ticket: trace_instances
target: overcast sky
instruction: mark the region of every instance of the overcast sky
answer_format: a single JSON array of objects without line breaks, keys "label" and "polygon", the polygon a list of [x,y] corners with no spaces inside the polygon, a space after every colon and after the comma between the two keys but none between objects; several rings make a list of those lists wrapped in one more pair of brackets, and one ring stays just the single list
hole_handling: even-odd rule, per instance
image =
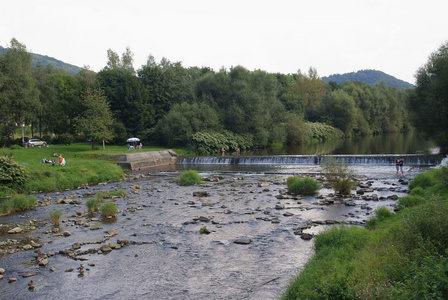
[{"label": "overcast sky", "polygon": [[149,55],[153,55],[158,63],[163,57],[173,62],[181,62],[184,67],[197,66],[211,67],[215,70],[240,65],[250,70],[259,69],[269,72],[296,73],[299,69],[306,73],[310,67],[316,68],[320,77],[338,73],[354,72],[363,69],[376,69],[414,84],[415,71],[426,62],[429,55],[448,39],[448,1],[444,0],[317,0],[312,1],[288,0],[262,1],[242,0],[235,1],[191,0],[137,1],[97,0],[55,1],[16,0],[3,2],[0,7],[0,46],[7,47],[13,37],[26,46],[28,51],[49,56],[80,67],[87,65],[94,71],[99,71],[107,64],[107,50],[111,49],[121,55],[129,46],[134,55],[134,68],[138,69],[145,64]]}]

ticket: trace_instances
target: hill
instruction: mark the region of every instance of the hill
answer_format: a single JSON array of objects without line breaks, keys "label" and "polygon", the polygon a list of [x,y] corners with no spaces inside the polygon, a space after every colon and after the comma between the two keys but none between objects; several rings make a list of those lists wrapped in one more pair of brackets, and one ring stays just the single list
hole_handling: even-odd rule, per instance
[{"label": "hill", "polygon": [[335,81],[333,82],[339,83],[347,81],[359,81],[367,83],[373,85],[382,81],[388,86],[391,86],[399,88],[415,88],[412,84],[396,78],[383,72],[375,70],[360,70],[360,71],[342,74],[334,74],[327,77],[322,77],[321,79],[326,82]]},{"label": "hill", "polygon": [[[35,67],[39,65],[45,67],[49,64],[55,68],[56,69],[62,69],[65,73],[73,75],[76,75],[82,68],[69,64],[51,57],[38,54],[32,53],[32,65]],[[4,55],[6,53],[7,49],[0,46],[0,55]]]}]

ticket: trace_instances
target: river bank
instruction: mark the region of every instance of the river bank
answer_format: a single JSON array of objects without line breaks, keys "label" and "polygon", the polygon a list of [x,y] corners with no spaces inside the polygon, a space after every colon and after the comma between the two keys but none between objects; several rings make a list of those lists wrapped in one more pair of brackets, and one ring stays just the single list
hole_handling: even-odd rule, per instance
[{"label": "river bank", "polygon": [[[322,188],[317,196],[298,198],[287,195],[285,181],[290,174],[232,173],[203,173],[204,181],[200,186],[181,187],[176,184],[177,172],[133,174],[121,182],[88,187],[72,191],[36,194],[40,207],[22,214],[1,217],[1,249],[15,253],[2,254],[0,265],[5,271],[0,282],[0,292],[4,297],[26,299],[77,299],[81,298],[102,299],[113,297],[123,299],[147,298],[170,299],[274,299],[279,297],[293,276],[297,274],[313,254],[313,242],[302,238],[301,233],[315,234],[335,223],[362,224],[378,206],[385,206],[392,210],[397,198],[407,194],[407,181],[421,170],[406,170],[408,174],[401,181],[391,172],[379,174],[374,167],[369,174],[363,170],[357,172],[359,185],[350,198],[335,197],[330,189]],[[85,200],[93,197],[98,191],[124,189],[127,193],[126,197],[112,199],[120,211],[114,220],[103,220],[100,215],[86,215]],[[53,208],[63,211],[62,222],[58,231],[50,224],[48,214]],[[306,168],[301,165],[301,172],[319,178],[317,166]],[[24,233],[9,234],[5,232],[15,227],[23,227]],[[200,234],[199,230],[205,226],[211,234]],[[45,265],[39,265],[40,256],[48,260]],[[7,244],[7,240],[17,240],[16,244]],[[28,285],[32,279],[34,288],[29,290]]]}]

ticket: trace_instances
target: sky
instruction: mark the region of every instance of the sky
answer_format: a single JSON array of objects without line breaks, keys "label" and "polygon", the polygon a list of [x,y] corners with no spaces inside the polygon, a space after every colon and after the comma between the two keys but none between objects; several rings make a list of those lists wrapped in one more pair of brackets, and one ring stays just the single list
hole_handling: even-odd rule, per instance
[{"label": "sky", "polygon": [[414,76],[417,70],[427,62],[428,56],[448,40],[448,0],[316,0],[312,1],[294,0],[257,1],[247,0],[167,0],[161,1],[145,0],[80,0],[72,1],[50,0],[16,0],[3,2],[0,7],[0,46],[9,47],[12,37],[24,44],[29,52],[46,55],[80,67],[89,66],[91,70],[98,72],[106,66],[108,48],[120,55],[129,47],[134,55],[134,68],[139,69],[146,64],[148,56],[152,55],[158,63],[163,58],[173,62],[181,62],[184,67],[208,67],[217,71],[240,65],[251,71],[262,70],[271,73],[306,73],[310,67],[315,68],[320,77],[369,69],[378,70],[410,83],[415,83]]}]

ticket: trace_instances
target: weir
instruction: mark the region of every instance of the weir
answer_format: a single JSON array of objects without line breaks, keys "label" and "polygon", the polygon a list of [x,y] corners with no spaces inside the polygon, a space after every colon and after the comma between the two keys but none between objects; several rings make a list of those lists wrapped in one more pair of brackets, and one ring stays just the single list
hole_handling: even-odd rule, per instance
[{"label": "weir", "polygon": [[368,165],[387,166],[394,165],[397,158],[402,156],[405,166],[432,166],[439,165],[443,159],[443,155],[423,154],[373,154],[369,155],[289,155],[267,156],[179,156],[177,162],[178,165],[222,165],[320,165],[326,157],[330,157],[349,165]]}]

